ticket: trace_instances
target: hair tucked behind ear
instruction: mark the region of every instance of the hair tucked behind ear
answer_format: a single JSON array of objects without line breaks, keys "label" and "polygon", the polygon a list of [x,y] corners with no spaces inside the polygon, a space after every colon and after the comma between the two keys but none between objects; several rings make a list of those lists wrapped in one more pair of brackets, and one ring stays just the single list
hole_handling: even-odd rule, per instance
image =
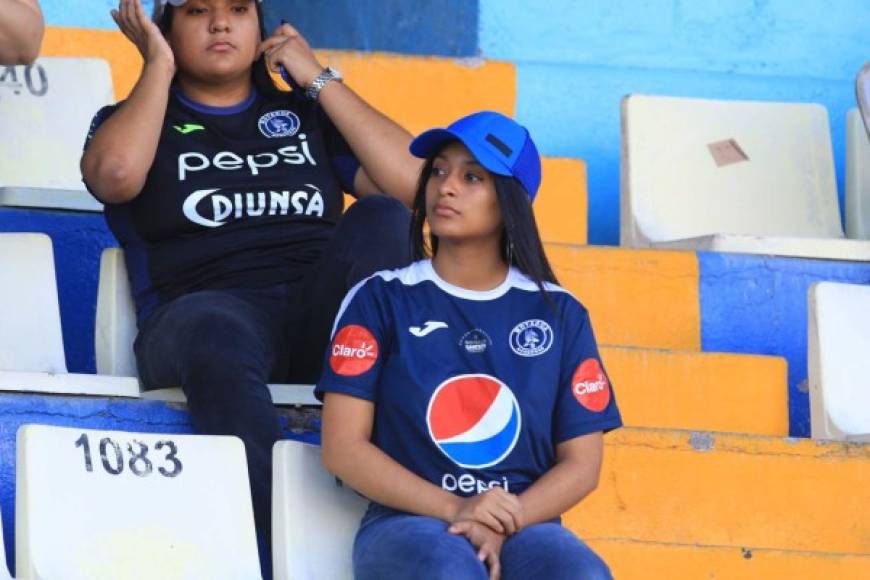
[{"label": "hair tucked behind ear", "polygon": [[[499,206],[504,224],[502,239],[502,258],[530,278],[545,294],[544,282],[559,284],[545,254],[527,192],[515,178],[489,173],[494,181]],[[412,208],[412,217],[410,234],[413,259],[419,260],[434,256],[438,248],[438,237],[432,234],[424,235],[424,226],[426,219],[426,186],[432,171],[434,159],[449,143],[445,143],[444,147],[436,151],[426,159],[419,178]]]}]

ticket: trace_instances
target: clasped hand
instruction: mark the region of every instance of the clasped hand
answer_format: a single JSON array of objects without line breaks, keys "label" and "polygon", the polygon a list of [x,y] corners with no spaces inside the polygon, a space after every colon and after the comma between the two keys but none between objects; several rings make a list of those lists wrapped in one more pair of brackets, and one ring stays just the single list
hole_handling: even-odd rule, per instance
[{"label": "clasped hand", "polygon": [[463,500],[448,530],[451,533],[465,536],[478,551],[478,558],[488,566],[491,580],[498,580],[500,576],[500,551],[506,537],[520,530],[523,525],[523,509],[518,497],[497,486],[486,492]]}]

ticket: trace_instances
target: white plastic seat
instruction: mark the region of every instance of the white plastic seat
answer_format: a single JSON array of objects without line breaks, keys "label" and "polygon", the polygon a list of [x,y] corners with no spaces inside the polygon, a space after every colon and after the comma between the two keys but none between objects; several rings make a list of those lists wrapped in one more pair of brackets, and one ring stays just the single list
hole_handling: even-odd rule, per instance
[{"label": "white plastic seat", "polygon": [[46,235],[33,233],[1,233],[0,238],[0,343],[0,391],[28,391],[64,394],[110,395],[138,397],[138,382],[130,379],[67,373],[65,361],[51,238]]},{"label": "white plastic seat", "polygon": [[244,447],[239,439],[231,437],[133,433],[28,425],[19,429],[17,443],[16,520],[16,570],[19,577],[59,580],[173,579],[246,580],[261,578]]},{"label": "white plastic seat", "polygon": [[709,100],[639,95],[630,95],[622,101],[622,117],[621,244],[630,247],[661,247],[847,260],[870,260],[870,242],[846,240],[841,226],[827,113],[821,105],[807,104]]},{"label": "white plastic seat", "polygon": [[810,400],[811,432],[814,439],[870,441],[870,345],[870,286],[824,282],[813,284],[809,292],[808,369]]},{"label": "white plastic seat", "polygon": [[112,80],[108,63],[102,59],[80,58],[41,57],[31,66],[6,67],[3,73],[3,89],[0,98],[0,117],[3,121],[3,139],[0,143],[0,205],[86,211],[100,211],[102,206],[86,192],[82,183],[79,162],[83,145],[93,116],[100,108],[113,102]]},{"label": "white plastic seat", "polygon": [[860,111],[863,118],[864,126],[869,137],[870,135],[870,62],[866,62],[856,77],[856,94]]},{"label": "white plastic seat", "polygon": [[847,235],[851,238],[862,239],[870,239],[870,137],[858,110],[854,109],[848,112],[846,136],[847,140],[846,153],[846,187],[845,191],[846,205],[846,213],[845,217]]},{"label": "white plastic seat", "polygon": [[342,485],[322,467],[320,447],[287,440],[276,443],[273,449],[273,495],[272,516],[273,538],[273,572],[275,580],[349,580],[353,579],[352,564],[352,545],[361,519],[369,502],[348,487]]},{"label": "white plastic seat", "polygon": [[[103,251],[101,257],[95,333],[96,365],[98,374],[132,378],[138,377],[133,348],[137,327],[135,311],[122,249],[110,248]],[[313,393],[314,385],[269,384],[273,402],[278,405],[321,405]],[[174,402],[185,402],[185,396],[180,388],[165,388],[140,392],[142,398]]]}]

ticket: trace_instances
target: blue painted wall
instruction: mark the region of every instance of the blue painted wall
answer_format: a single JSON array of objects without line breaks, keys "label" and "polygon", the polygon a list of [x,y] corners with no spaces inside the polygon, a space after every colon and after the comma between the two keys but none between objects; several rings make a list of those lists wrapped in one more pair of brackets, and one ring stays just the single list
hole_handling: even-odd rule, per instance
[{"label": "blue painted wall", "polygon": [[517,116],[530,127],[544,154],[580,157],[588,162],[590,199],[589,236],[591,243],[618,244],[619,156],[620,141],[619,102],[624,93],[641,92],[713,98],[819,102],[828,107],[842,203],[845,110],[855,106],[854,77],[867,57],[867,26],[870,21],[870,3],[865,0],[746,0],[715,1],[657,0],[552,0],[544,8],[527,0],[481,0],[480,5],[480,46],[484,57],[514,61],[519,71]]},{"label": "blue painted wall", "polygon": [[277,26],[282,18],[288,19],[314,47],[453,56],[469,56],[478,53],[478,2],[474,0],[440,0],[436,2],[421,2],[417,0],[266,0],[264,6],[268,31]]},{"label": "blue painted wall", "polygon": [[[151,401],[119,399],[26,395],[0,393],[0,510],[2,514],[3,535],[9,569],[14,571],[14,544],[16,453],[16,435],[19,427],[25,424],[39,424],[93,429],[176,434],[193,432],[189,416],[184,406]],[[319,426],[311,413],[293,410],[281,410],[281,417],[285,437],[319,444]]]},{"label": "blue painted wall", "polygon": [[[702,332],[702,350],[709,351],[767,354],[786,357],[788,366],[790,435],[809,438],[810,428],[807,381],[808,289],[814,282],[825,281],[870,284],[870,263],[858,263],[706,253],[702,252],[698,254],[700,273],[700,293]],[[752,402],[747,400],[746,413],[752,413]]]}]

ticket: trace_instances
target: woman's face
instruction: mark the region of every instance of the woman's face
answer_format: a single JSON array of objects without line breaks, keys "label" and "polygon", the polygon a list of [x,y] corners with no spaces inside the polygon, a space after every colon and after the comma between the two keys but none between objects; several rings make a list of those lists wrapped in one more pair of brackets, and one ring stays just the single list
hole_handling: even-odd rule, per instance
[{"label": "woman's face", "polygon": [[458,242],[483,241],[500,238],[503,224],[492,174],[480,165],[464,145],[459,142],[454,142],[445,147],[434,160],[431,173],[426,184],[426,215],[431,231],[442,242],[446,240]]},{"label": "woman's face", "polygon": [[177,67],[181,72],[202,80],[220,81],[226,78],[249,73],[252,64],[256,58],[260,39],[260,26],[254,0],[189,0],[182,6],[174,9],[169,41],[174,53]]}]

